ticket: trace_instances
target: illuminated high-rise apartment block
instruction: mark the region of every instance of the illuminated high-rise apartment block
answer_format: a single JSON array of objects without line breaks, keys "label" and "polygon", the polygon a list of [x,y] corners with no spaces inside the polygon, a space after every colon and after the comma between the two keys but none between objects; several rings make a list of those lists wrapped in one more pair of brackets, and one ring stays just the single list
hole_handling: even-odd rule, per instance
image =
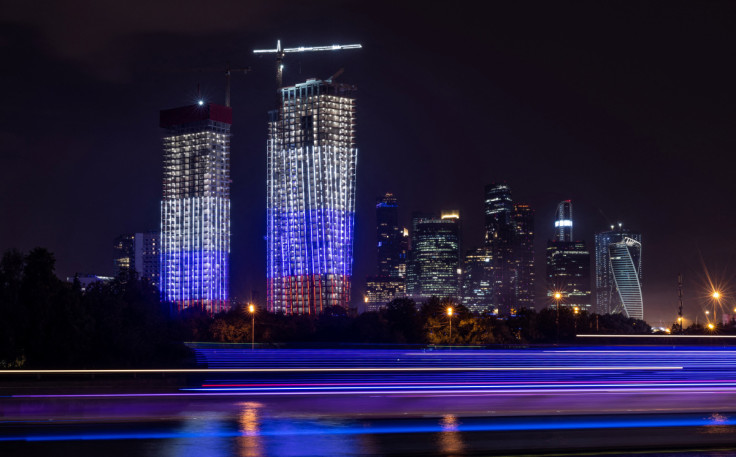
[{"label": "illuminated high-rise apartment block", "polygon": [[165,131],[163,142],[163,198],[161,204],[161,263],[160,286],[163,300],[175,302],[180,310],[195,306],[214,314],[227,308],[229,293],[230,220],[230,144],[232,117],[231,108],[212,104],[202,104],[161,111],[160,124]]},{"label": "illuminated high-rise apartment block", "polygon": [[355,172],[357,156],[355,141],[355,109],[354,86],[317,80],[309,80],[294,86],[281,88],[279,108],[271,113],[267,149],[267,301],[269,311],[290,314],[315,314],[330,306],[349,307],[351,288],[355,202]]}]

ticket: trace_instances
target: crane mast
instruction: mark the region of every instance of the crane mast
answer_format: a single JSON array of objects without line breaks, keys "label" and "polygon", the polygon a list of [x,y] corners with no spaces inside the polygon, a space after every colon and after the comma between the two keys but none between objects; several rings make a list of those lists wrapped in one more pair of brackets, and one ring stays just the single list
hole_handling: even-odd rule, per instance
[{"label": "crane mast", "polygon": [[276,48],[272,49],[261,49],[253,50],[254,54],[275,54],[276,58],[276,77],[277,89],[281,89],[283,86],[283,59],[287,53],[315,52],[322,51],[331,51],[357,49],[361,49],[363,45],[359,44],[340,45],[338,44],[326,46],[320,46],[306,47],[304,46],[292,48],[282,48],[280,40],[277,40]]}]

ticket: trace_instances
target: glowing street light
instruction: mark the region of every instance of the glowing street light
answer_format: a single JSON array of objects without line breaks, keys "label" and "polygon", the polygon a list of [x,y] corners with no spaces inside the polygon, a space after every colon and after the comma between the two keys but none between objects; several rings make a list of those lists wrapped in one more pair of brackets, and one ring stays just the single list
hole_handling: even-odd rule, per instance
[{"label": "glowing street light", "polygon": [[447,309],[447,313],[449,320],[449,338],[451,344],[452,332],[452,323],[453,309],[452,307],[448,307]]},{"label": "glowing street light", "polygon": [[714,300],[713,305],[713,322],[716,323],[716,318],[717,314],[716,309],[716,304],[720,306],[720,302],[722,297],[722,294],[717,290],[713,290],[711,296]]},{"label": "glowing street light", "polygon": [[254,348],[254,338],[255,332],[254,334],[255,324],[255,307],[253,304],[249,304],[249,305],[248,309],[252,317],[252,351]]},{"label": "glowing street light", "polygon": [[556,311],[555,315],[556,321],[556,329],[558,343],[559,341],[559,320],[560,302],[562,298],[562,293],[558,291],[554,292],[553,297],[556,303]]},{"label": "glowing street light", "polygon": [[710,323],[709,322],[708,327],[711,330],[715,329],[714,328],[714,324]]}]

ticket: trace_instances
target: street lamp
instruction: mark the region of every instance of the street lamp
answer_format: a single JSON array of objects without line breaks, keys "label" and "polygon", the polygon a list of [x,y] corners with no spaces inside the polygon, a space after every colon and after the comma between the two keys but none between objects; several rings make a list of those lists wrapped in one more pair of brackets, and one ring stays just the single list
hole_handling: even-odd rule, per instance
[{"label": "street lamp", "polygon": [[562,294],[558,291],[553,293],[553,297],[556,303],[556,327],[557,339],[559,343],[559,320],[560,302],[562,298]]},{"label": "street lamp", "polygon": [[714,300],[713,307],[713,322],[715,325],[716,321],[716,315],[717,317],[716,309],[716,305],[717,303],[720,307],[720,300],[722,296],[722,295],[718,290],[714,290],[711,295]]},{"label": "street lamp", "polygon": [[255,332],[254,334],[255,324],[255,306],[251,303],[248,308],[249,312],[251,313],[252,319],[252,351],[254,348],[254,338]]},{"label": "street lamp", "polygon": [[447,313],[449,320],[449,338],[451,344],[452,334],[452,323],[453,309],[452,307],[448,307],[447,309]]}]

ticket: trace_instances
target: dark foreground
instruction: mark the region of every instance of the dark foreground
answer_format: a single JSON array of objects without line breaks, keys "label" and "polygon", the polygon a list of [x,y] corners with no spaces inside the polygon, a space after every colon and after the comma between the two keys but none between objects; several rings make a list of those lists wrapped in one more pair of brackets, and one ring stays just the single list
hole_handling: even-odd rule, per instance
[{"label": "dark foreground", "polygon": [[217,348],[199,351],[200,361],[210,372],[54,373],[0,374],[0,455],[109,455],[232,456],[423,455],[553,454],[662,455],[733,455],[736,451],[736,350],[707,348],[620,350],[616,348],[496,351],[422,351],[246,350]]}]

